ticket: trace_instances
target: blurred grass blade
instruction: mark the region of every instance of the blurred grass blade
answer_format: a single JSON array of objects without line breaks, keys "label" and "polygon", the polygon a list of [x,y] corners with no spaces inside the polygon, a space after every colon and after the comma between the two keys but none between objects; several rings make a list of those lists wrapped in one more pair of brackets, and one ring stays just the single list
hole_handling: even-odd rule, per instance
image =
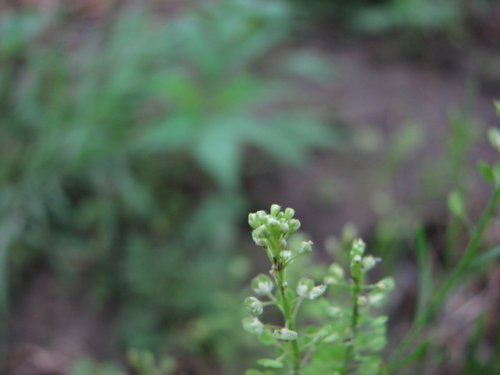
[{"label": "blurred grass blade", "polygon": [[419,289],[417,305],[417,310],[415,318],[415,322],[419,322],[424,315],[431,298],[433,285],[432,281],[431,262],[430,262],[428,242],[423,228],[420,228],[416,234],[416,246],[419,275]]}]

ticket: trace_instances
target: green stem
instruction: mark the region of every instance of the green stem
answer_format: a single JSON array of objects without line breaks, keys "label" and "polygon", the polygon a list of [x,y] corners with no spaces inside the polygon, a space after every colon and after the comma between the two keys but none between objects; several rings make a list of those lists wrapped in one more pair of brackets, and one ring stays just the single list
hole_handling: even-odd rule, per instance
[{"label": "green stem", "polygon": [[397,360],[408,348],[414,341],[417,335],[424,327],[428,323],[432,320],[435,314],[442,305],[451,290],[464,275],[473,261],[479,249],[482,238],[487,227],[493,216],[500,197],[500,187],[496,187],[480,219],[478,226],[474,231],[465,251],[458,265],[445,281],[442,286],[437,292],[432,303],[428,308],[413,325],[408,334],[395,351],[392,356],[393,361],[399,360],[390,367],[391,372],[399,368],[399,363],[403,363],[405,359]]},{"label": "green stem", "polygon": [[343,374],[345,375],[349,373],[349,369],[352,359],[355,339],[358,327],[359,315],[359,296],[361,292],[361,280],[357,277],[353,276],[352,295],[352,309],[350,326],[351,332],[351,338],[350,343],[346,350],[346,353],[344,359]]},{"label": "green stem", "polygon": [[[287,328],[293,331],[296,331],[295,322],[295,318],[291,306],[290,302],[288,299],[286,292],[287,287],[286,280],[285,269],[276,272],[276,280],[281,297],[282,305],[282,309],[285,320],[285,324]],[[292,360],[292,375],[300,375],[300,354],[298,346],[297,340],[290,341]]]}]

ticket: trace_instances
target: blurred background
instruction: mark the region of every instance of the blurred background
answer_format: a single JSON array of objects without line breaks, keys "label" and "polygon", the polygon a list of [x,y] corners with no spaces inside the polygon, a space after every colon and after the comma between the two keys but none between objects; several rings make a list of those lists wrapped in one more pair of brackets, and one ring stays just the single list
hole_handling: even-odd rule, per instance
[{"label": "blurred background", "polygon": [[[3,0],[0,4],[0,364],[6,374],[19,375],[77,374],[114,375],[127,371],[126,354],[130,348],[149,350],[166,359],[169,374],[239,374],[255,360],[255,341],[241,330],[241,307],[249,277],[266,269],[260,252],[252,244],[246,220],[248,211],[266,208],[272,203],[294,207],[306,233],[316,242],[316,260],[326,260],[328,249],[359,234],[365,238],[371,252],[384,258],[381,273],[395,276],[397,287],[389,306],[389,352],[409,329],[417,302],[419,269],[414,240],[417,229],[426,234],[433,274],[438,280],[454,268],[465,240],[463,222],[449,212],[448,194],[455,192],[475,223],[490,193],[474,169],[478,160],[493,161],[499,156],[486,145],[486,129],[499,123],[492,102],[500,97],[500,3],[495,0],[266,0],[73,0]],[[500,369],[500,288],[498,258],[481,263],[449,298],[442,317],[429,327],[431,348],[407,374],[493,374]],[[486,235],[484,249],[500,244],[500,223],[497,217]]]}]

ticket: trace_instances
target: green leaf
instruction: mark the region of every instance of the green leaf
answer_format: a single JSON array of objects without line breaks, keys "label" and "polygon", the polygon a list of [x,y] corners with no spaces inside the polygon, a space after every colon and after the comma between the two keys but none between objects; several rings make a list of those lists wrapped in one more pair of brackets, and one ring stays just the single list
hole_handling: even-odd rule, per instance
[{"label": "green leaf", "polygon": [[264,367],[271,368],[283,368],[284,366],[282,362],[278,360],[274,359],[270,359],[264,358],[265,359],[260,359],[256,362],[260,365]]},{"label": "green leaf", "polygon": [[495,99],[494,103],[495,109],[498,116],[500,116],[500,101],[496,101]]},{"label": "green leaf", "polygon": [[275,372],[270,370],[263,371],[259,371],[254,369],[250,369],[245,372],[245,375],[275,375]]},{"label": "green leaf", "polygon": [[448,206],[451,213],[457,217],[464,217],[465,213],[465,208],[463,200],[459,192],[458,191],[454,191],[449,194],[448,199]]},{"label": "green leaf", "polygon": [[426,309],[430,302],[432,296],[433,288],[431,269],[431,265],[429,255],[429,249],[427,239],[424,231],[421,227],[417,232],[416,237],[416,245],[419,276],[419,289],[417,305],[417,311],[415,317],[415,321],[419,321],[425,314]]},{"label": "green leaf", "polygon": [[284,69],[288,72],[302,79],[309,80],[317,84],[323,85],[334,79],[334,71],[331,63],[317,55],[308,51],[301,51],[288,57],[284,65]]},{"label": "green leaf", "polygon": [[500,152],[500,130],[497,128],[490,128],[488,131],[488,138],[491,144],[496,150]]},{"label": "green leaf", "polygon": [[239,186],[242,151],[242,134],[239,130],[237,121],[233,123],[228,120],[222,120],[218,124],[207,123],[203,131],[200,135],[193,151],[197,161],[201,166],[215,181],[222,189],[229,190],[234,190]]},{"label": "green leaf", "polygon": [[479,161],[478,164],[478,170],[483,178],[486,182],[492,183],[495,181],[495,177],[492,166],[483,161]]}]

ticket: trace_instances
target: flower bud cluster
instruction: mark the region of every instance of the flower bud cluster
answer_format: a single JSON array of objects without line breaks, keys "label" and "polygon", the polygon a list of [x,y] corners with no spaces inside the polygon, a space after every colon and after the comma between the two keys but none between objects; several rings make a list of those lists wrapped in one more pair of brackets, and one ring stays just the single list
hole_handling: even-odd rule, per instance
[{"label": "flower bud cluster", "polygon": [[[286,240],[288,236],[296,232],[300,227],[300,221],[294,218],[295,212],[292,208],[286,208],[283,212],[280,205],[273,204],[270,209],[270,214],[263,210],[248,214],[248,219],[249,225],[253,228],[252,235],[253,240],[257,245],[271,250],[275,252],[286,247]],[[272,254],[275,256],[279,256],[281,254]],[[303,251],[306,252],[308,248]]]}]

